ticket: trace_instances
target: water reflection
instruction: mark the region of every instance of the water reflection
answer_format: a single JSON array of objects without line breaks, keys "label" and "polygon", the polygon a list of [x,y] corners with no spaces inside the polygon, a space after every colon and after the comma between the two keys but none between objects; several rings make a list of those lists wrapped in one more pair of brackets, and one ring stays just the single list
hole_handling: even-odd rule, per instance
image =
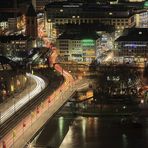
[{"label": "water reflection", "polygon": [[61,115],[61,117],[59,117],[58,121],[59,125],[58,123],[59,128],[60,140],[63,136],[63,132],[64,126],[64,119]]},{"label": "water reflection", "polygon": [[122,134],[122,136],[123,148],[127,148],[128,143],[127,142],[127,138],[126,134]]},{"label": "water reflection", "polygon": [[57,116],[50,121],[45,128],[38,138],[36,143],[36,147],[40,147],[41,146],[47,148],[47,147],[58,148],[58,147],[63,148],[147,148],[148,142],[148,124],[147,122],[148,120],[144,120],[144,122],[145,126],[141,128],[132,128],[122,127],[120,123],[121,118],[119,117],[87,117],[68,115],[70,116]]},{"label": "water reflection", "polygon": [[86,136],[86,118],[82,117],[81,127],[82,131],[82,136],[84,140]]},{"label": "water reflection", "polygon": [[[147,130],[147,127],[141,128],[124,128],[119,125],[119,118],[109,117],[104,118],[88,117],[79,117],[75,118],[74,123],[71,128],[68,132],[63,141],[60,147],[61,148],[147,148],[148,142],[148,135],[145,131]],[[71,139],[70,141],[66,139]]]}]

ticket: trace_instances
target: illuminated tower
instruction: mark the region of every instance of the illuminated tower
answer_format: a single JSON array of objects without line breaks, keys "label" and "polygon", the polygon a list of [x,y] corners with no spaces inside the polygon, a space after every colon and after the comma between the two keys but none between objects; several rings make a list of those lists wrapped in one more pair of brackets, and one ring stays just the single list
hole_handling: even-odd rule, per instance
[{"label": "illuminated tower", "polygon": [[28,8],[28,10],[26,14],[26,35],[31,37],[32,39],[36,39],[37,37],[37,15],[35,10],[32,4],[32,2]]}]

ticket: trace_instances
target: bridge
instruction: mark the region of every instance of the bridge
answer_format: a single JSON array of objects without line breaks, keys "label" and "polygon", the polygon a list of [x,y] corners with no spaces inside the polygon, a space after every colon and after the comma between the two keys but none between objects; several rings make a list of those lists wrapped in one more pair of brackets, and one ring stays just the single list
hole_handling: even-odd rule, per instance
[{"label": "bridge", "polygon": [[[74,93],[75,92],[77,87],[81,84],[87,83],[87,81],[85,81],[81,80],[76,82],[70,81],[68,80],[72,77],[68,78],[66,78],[65,82],[52,94],[49,96],[32,110],[27,116],[23,117],[19,123],[5,136],[4,136],[0,142],[1,145],[0,146],[3,147],[4,143],[7,147],[11,147],[13,146],[17,148],[18,147],[19,148],[26,145],[26,142],[30,140],[35,134],[39,132],[50,118],[55,114]],[[65,73],[65,72],[66,71],[62,72]]]}]

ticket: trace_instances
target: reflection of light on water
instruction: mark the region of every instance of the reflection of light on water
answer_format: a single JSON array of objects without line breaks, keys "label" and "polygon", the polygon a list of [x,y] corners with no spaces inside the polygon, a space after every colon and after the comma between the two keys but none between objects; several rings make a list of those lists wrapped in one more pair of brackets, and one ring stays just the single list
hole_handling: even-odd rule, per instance
[{"label": "reflection of light on water", "polygon": [[85,117],[82,117],[82,125],[81,123],[82,129],[82,135],[85,140],[86,134],[86,121],[87,121]]},{"label": "reflection of light on water", "polygon": [[61,117],[59,119],[59,126],[60,136],[62,139],[63,133],[64,121],[64,119],[65,118]]},{"label": "reflection of light on water", "polygon": [[69,130],[67,134],[62,142],[62,145],[61,143],[60,148],[65,148],[65,146],[73,142],[74,138],[73,140],[73,133],[71,128],[69,128]]},{"label": "reflection of light on water", "polygon": [[88,119],[89,129],[90,127],[92,131],[93,129],[93,133],[96,134],[97,134],[97,130],[96,130],[98,127],[98,118],[96,117],[91,118],[93,117],[89,117]]},{"label": "reflection of light on water", "polygon": [[122,136],[123,148],[127,148],[128,143],[127,140],[127,136],[124,134],[122,134]]},{"label": "reflection of light on water", "polygon": [[94,126],[95,132],[98,126],[98,118],[96,117],[94,117]]},{"label": "reflection of light on water", "polygon": [[[145,121],[145,126],[148,127],[148,118],[146,118]],[[146,128],[145,132],[148,138],[148,128]]]}]

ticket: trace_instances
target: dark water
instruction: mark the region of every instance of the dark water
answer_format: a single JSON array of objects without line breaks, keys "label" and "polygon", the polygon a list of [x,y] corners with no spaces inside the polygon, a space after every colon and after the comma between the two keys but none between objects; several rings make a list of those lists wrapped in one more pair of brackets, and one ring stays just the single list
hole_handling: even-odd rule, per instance
[{"label": "dark water", "polygon": [[145,118],[143,121],[145,124],[142,128],[128,127],[121,126],[120,121],[120,116],[119,118],[111,117],[84,117],[80,116],[76,117],[72,116],[56,116],[49,122],[43,131],[38,138],[36,144],[36,146],[40,147],[71,148],[148,148],[148,126],[146,125],[148,121]]},{"label": "dark water", "polygon": [[63,142],[60,147],[61,148],[148,148],[148,128],[131,128],[133,127],[128,128],[122,127],[119,123],[119,122],[118,118],[101,118],[87,117],[89,118],[83,117],[77,117],[74,122],[72,126],[70,128]]}]

